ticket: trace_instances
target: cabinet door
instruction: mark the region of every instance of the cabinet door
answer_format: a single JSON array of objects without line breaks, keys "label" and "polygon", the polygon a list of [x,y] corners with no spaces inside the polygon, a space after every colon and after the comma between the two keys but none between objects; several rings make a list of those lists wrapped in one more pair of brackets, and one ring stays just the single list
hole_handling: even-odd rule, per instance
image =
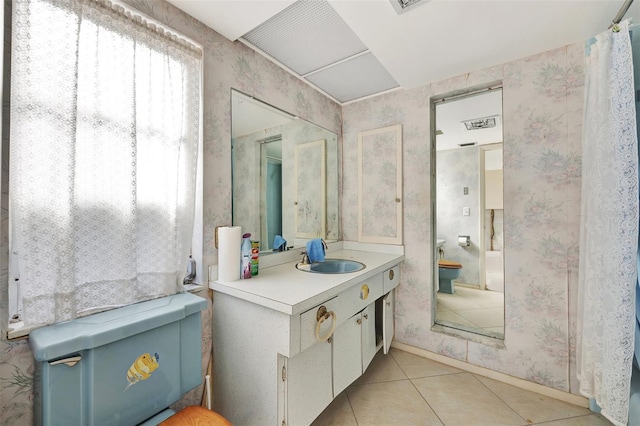
[{"label": "cabinet door", "polygon": [[402,125],[388,127],[361,132],[358,136],[358,241],[363,242],[390,244],[402,244],[403,239],[402,230]]},{"label": "cabinet door", "polygon": [[361,344],[362,314],[358,313],[349,319],[335,330],[333,337],[333,391],[335,397],[362,374],[362,348]]},{"label": "cabinet door", "polygon": [[362,328],[361,332],[362,340],[362,372],[364,373],[374,357],[377,351],[376,342],[375,317],[375,303],[372,303],[362,311]]},{"label": "cabinet door", "polygon": [[295,222],[297,238],[326,238],[326,139],[297,145],[295,149],[295,192],[296,196],[295,205],[296,211]]},{"label": "cabinet door", "polygon": [[286,389],[285,393],[287,418],[286,425],[308,425],[328,406],[333,399],[331,366],[332,344],[325,342],[320,342],[291,358],[286,359],[285,365],[286,369],[285,375]]},{"label": "cabinet door", "polygon": [[394,291],[390,291],[389,293],[384,296],[383,303],[383,348],[384,354],[388,354],[390,347],[394,334]]}]

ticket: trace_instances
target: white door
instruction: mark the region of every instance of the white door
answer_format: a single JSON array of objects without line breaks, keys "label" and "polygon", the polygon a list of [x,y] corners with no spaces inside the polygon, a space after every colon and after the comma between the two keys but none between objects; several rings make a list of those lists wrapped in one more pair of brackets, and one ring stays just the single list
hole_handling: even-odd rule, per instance
[{"label": "white door", "polygon": [[[285,365],[286,369],[286,399],[287,425],[308,425],[328,406],[333,399],[331,366],[332,346],[329,342],[319,342],[313,346],[291,358],[286,359]],[[251,400],[246,402],[251,405]]]},{"label": "white door", "polygon": [[394,334],[394,289],[384,296],[383,303],[383,349],[385,355],[389,352],[390,347]]},{"label": "white door", "polygon": [[376,342],[375,317],[375,303],[372,303],[362,311],[362,328],[361,332],[362,340],[362,372],[364,373],[374,357],[377,351]]},{"label": "white door", "polygon": [[362,350],[361,344],[362,314],[358,313],[349,319],[339,327],[335,331],[333,335],[333,386],[334,398],[362,374]]}]

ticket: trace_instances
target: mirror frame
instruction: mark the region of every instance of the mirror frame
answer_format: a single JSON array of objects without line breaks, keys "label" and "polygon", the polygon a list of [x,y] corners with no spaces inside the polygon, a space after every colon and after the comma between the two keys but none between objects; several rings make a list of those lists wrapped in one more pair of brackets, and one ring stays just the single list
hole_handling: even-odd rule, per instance
[{"label": "mirror frame", "polygon": [[[462,337],[471,340],[477,340],[499,342],[503,345],[505,339],[504,326],[502,334],[491,334],[483,333],[476,329],[466,328],[456,328],[437,321],[437,283],[439,278],[437,240],[437,184],[436,180],[437,172],[436,158],[437,154],[436,143],[436,117],[436,106],[445,102],[478,95],[495,90],[502,90],[502,112],[504,112],[503,102],[504,90],[502,81],[494,81],[488,84],[455,91],[430,97],[430,168],[431,226],[431,240],[430,244],[432,264],[432,284],[431,329]],[[503,293],[503,318],[505,313],[506,280],[505,279]],[[503,159],[504,157],[504,119],[502,125],[502,131]],[[481,241],[484,241],[484,230],[483,228]],[[503,246],[503,262],[506,247]],[[481,266],[484,270],[484,260]],[[503,277],[504,275],[504,262],[503,264]]]}]

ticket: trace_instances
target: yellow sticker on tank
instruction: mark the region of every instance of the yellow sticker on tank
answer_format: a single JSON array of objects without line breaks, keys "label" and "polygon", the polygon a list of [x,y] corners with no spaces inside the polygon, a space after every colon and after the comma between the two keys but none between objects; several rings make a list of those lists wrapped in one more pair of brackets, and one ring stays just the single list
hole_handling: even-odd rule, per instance
[{"label": "yellow sticker on tank", "polygon": [[156,370],[159,366],[158,362],[160,357],[156,352],[152,357],[148,352],[138,357],[127,371],[127,378],[128,384],[124,391],[141,380],[145,380],[150,377],[152,372]]},{"label": "yellow sticker on tank", "polygon": [[368,298],[369,294],[369,288],[367,284],[363,284],[361,288],[360,294],[360,298],[363,300],[365,300]]}]

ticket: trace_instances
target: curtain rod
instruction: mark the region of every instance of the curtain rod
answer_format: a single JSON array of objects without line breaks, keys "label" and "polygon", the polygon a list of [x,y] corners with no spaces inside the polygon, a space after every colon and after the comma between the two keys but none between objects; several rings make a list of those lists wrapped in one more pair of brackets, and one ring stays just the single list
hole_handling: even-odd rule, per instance
[{"label": "curtain rod", "polygon": [[621,7],[618,13],[617,14],[614,18],[610,27],[608,28],[611,28],[616,25],[620,23],[624,16],[627,12],[634,0],[625,0],[624,4]]}]

